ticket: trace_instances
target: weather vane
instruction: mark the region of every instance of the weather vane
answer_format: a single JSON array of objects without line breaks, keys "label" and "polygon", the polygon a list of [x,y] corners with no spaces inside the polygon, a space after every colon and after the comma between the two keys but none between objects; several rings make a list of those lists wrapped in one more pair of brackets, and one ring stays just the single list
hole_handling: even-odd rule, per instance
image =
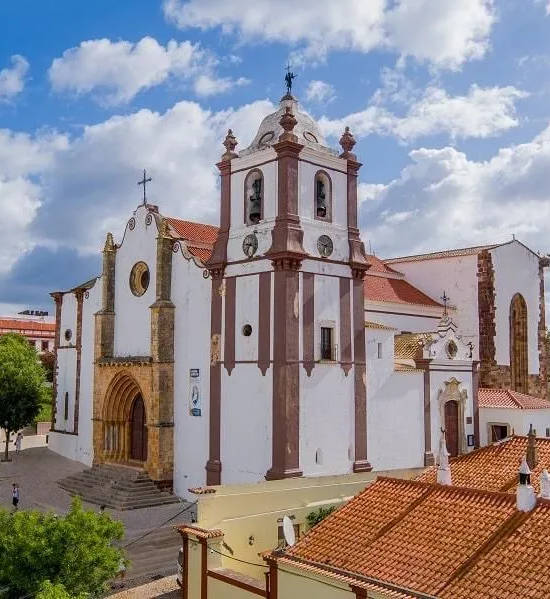
[{"label": "weather vane", "polygon": [[150,177],[147,178],[146,174],[146,170],[144,168],[143,173],[143,179],[136,184],[140,185],[143,185],[143,205],[146,205],[146,185],[147,183],[152,181],[152,178]]},{"label": "weather vane", "polygon": [[287,63],[287,67],[286,68],[287,72],[285,76],[285,80],[287,89],[287,95],[291,95],[292,86],[293,80],[297,75],[292,72],[291,72],[289,63]]},{"label": "weather vane", "polygon": [[444,290],[443,295],[440,299],[443,301],[444,307],[444,316],[447,316],[447,308],[449,300],[449,297],[447,296],[445,291]]}]

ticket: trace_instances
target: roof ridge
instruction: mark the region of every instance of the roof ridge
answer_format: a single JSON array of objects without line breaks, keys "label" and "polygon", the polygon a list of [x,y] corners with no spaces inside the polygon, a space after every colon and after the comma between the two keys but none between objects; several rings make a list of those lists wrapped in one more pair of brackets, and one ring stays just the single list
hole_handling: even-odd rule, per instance
[{"label": "roof ridge", "polygon": [[476,245],[459,248],[438,250],[439,251],[426,252],[415,254],[406,255],[389,258],[381,259],[385,263],[391,263],[403,260],[410,258],[418,258],[423,257],[436,256],[440,254],[446,254],[452,252],[469,252],[475,250],[492,249],[499,246],[505,244],[488,244]]},{"label": "roof ridge", "polygon": [[441,592],[453,582],[462,577],[475,566],[478,561],[500,543],[506,539],[532,516],[534,509],[527,512],[516,511],[512,514],[476,549],[472,555],[468,558],[456,569],[453,572],[447,581],[437,590],[436,595],[439,596]]},{"label": "roof ridge", "polygon": [[400,480],[405,483],[412,483],[419,486],[431,487],[435,489],[444,490],[451,492],[456,492],[468,495],[482,495],[497,498],[505,499],[508,501],[515,500],[511,494],[506,492],[479,488],[455,485],[442,485],[436,482],[432,482],[413,479],[394,479],[390,477],[385,477],[379,476],[378,479]]}]

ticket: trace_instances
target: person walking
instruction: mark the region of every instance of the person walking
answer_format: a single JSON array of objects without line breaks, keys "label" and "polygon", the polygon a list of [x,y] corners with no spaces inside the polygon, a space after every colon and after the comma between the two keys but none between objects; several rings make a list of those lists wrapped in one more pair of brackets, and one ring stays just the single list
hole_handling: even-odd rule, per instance
[{"label": "person walking", "polygon": [[18,505],[20,497],[20,491],[19,487],[17,483],[13,483],[12,488],[12,503],[15,511],[19,510],[18,509]]},{"label": "person walking", "polygon": [[16,450],[16,455],[20,455],[18,454],[20,453],[22,444],[23,436],[21,432],[18,432],[17,436],[14,443]]}]

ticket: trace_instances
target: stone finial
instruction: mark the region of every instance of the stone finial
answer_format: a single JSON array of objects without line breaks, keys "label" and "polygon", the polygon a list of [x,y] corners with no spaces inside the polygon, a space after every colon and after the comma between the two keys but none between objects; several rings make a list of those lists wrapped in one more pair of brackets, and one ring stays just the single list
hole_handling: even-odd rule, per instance
[{"label": "stone finial", "polygon": [[548,469],[543,469],[543,470],[540,476],[540,497],[547,499],[550,499],[550,475],[547,470]]},{"label": "stone finial", "polygon": [[227,151],[222,155],[222,160],[230,160],[237,157],[239,155],[234,151],[238,143],[231,129],[228,130],[226,137],[223,143]]},{"label": "stone finial", "polygon": [[116,250],[115,246],[113,236],[111,232],[108,232],[107,234],[105,243],[104,248],[104,252],[108,252]]},{"label": "stone finial", "polygon": [[519,483],[516,492],[516,505],[518,510],[524,512],[532,511],[536,504],[536,497],[533,488],[530,483],[530,479],[531,471],[528,465],[525,456],[522,460],[519,470]]},{"label": "stone finial", "polygon": [[346,126],[345,130],[340,139],[339,142],[343,150],[343,151],[340,157],[348,159],[356,160],[356,155],[352,153],[352,151],[356,143],[356,142],[348,126]]},{"label": "stone finial", "polygon": [[538,462],[538,449],[536,443],[536,433],[533,428],[532,423],[529,430],[526,454],[526,461],[530,469],[534,470]]},{"label": "stone finial", "polygon": [[292,112],[290,107],[287,106],[284,113],[280,119],[279,123],[284,130],[283,134],[279,135],[279,141],[290,141],[297,142],[298,140],[297,136],[294,134],[292,132],[297,123],[297,120]]},{"label": "stone finial", "polygon": [[437,479],[438,484],[450,486],[452,483],[451,472],[449,464],[449,454],[447,449],[445,431],[442,429],[440,439],[438,456]]},{"label": "stone finial", "polygon": [[167,218],[163,218],[161,222],[160,231],[160,236],[165,238],[169,238],[171,237],[170,228]]}]

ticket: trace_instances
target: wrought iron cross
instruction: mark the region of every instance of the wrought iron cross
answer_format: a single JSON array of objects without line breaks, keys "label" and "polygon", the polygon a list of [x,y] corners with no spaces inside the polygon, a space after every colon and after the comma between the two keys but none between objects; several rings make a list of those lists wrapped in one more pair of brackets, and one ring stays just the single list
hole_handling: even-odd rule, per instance
[{"label": "wrought iron cross", "polygon": [[292,84],[293,80],[297,75],[290,71],[290,65],[288,62],[286,67],[287,73],[285,76],[285,80],[287,88],[287,93],[291,95]]},{"label": "wrought iron cross", "polygon": [[146,205],[146,185],[147,183],[152,181],[152,178],[150,177],[147,178],[146,174],[146,170],[144,168],[143,173],[143,179],[136,184],[141,185],[143,185],[143,205]]},{"label": "wrought iron cross", "polygon": [[447,316],[447,308],[449,300],[449,297],[447,296],[445,290],[443,294],[440,299],[443,301],[444,307],[444,316]]}]

